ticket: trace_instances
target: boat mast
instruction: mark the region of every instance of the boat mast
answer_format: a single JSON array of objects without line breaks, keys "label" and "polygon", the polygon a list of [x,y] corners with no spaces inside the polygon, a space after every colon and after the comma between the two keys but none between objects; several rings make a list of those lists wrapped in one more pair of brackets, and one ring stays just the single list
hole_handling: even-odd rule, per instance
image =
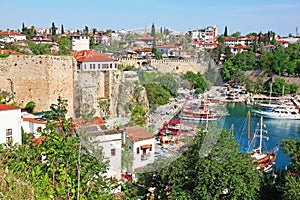
[{"label": "boat mast", "polygon": [[248,146],[250,149],[250,111],[248,111]]},{"label": "boat mast", "polygon": [[270,88],[270,95],[269,104],[271,104],[271,100],[272,90],[272,83],[271,81]]},{"label": "boat mast", "polygon": [[260,122],[260,137],[259,148],[258,149],[260,154],[262,151],[262,144],[263,134],[262,136],[263,130],[263,118],[261,115]]},{"label": "boat mast", "polygon": [[234,139],[234,125],[233,123],[231,129],[232,135],[232,139]]}]

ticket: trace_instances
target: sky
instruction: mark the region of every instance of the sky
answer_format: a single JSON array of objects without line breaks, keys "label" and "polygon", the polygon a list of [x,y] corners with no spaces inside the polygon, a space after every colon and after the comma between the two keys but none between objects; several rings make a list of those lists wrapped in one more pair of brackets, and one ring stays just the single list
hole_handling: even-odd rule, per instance
[{"label": "sky", "polygon": [[262,32],[273,31],[279,35],[284,36],[291,34],[296,35],[296,28],[300,32],[300,0],[189,0],[87,0],[83,1],[73,0],[46,0],[42,1],[32,0],[6,0],[1,2],[1,7],[0,30],[14,30],[21,29],[23,23],[27,26],[33,26],[39,28],[51,27],[53,21],[59,29],[63,24],[65,30],[72,29],[83,29],[87,25],[90,29],[95,28],[102,30],[112,29],[115,30],[136,30],[148,28],[154,23],[156,30],[161,27],[184,33],[189,30],[204,28],[208,26],[217,26],[218,30],[218,34],[223,34],[226,26],[229,34],[239,32],[243,35],[253,32]]}]

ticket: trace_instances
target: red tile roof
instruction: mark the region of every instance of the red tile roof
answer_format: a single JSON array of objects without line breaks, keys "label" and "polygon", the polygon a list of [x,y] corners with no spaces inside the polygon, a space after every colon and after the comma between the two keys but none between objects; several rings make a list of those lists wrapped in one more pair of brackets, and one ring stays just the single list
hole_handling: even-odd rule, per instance
[{"label": "red tile roof", "polygon": [[106,123],[106,122],[99,117],[95,117],[89,121],[87,121],[81,117],[79,118],[77,118],[73,119],[73,123],[75,124],[75,127],[85,126],[96,125],[102,125]]},{"label": "red tile roof", "polygon": [[147,130],[139,126],[134,126],[130,127],[126,127],[125,130],[129,139],[130,139],[130,141],[134,142],[150,139],[154,138],[154,136],[148,132],[147,131]]},{"label": "red tile roof", "polygon": [[38,124],[45,124],[45,122],[40,121],[33,118],[23,118],[24,121],[26,121]]},{"label": "red tile roof", "polygon": [[231,48],[238,49],[248,49],[248,46],[235,46]]},{"label": "red tile roof", "polygon": [[78,62],[100,62],[109,61],[113,61],[116,59],[110,58],[105,54],[103,54],[93,50],[84,50],[75,53],[75,58],[77,61]]},{"label": "red tile roof", "polygon": [[153,39],[153,37],[151,36],[144,36],[146,37],[142,37],[137,40],[144,41],[152,41]]},{"label": "red tile roof", "polygon": [[7,54],[20,55],[25,55],[22,53],[18,52],[14,50],[0,50],[0,54],[5,54],[9,55]]},{"label": "red tile roof", "polygon": [[22,109],[20,107],[16,106],[12,106],[5,104],[0,104],[0,111],[13,110],[18,109]]},{"label": "red tile roof", "polygon": [[157,48],[179,48],[177,46],[169,45],[161,45],[157,46]]},{"label": "red tile roof", "polygon": [[31,141],[35,144],[42,144],[43,142],[44,140],[45,142],[46,137],[44,136],[42,136],[38,138],[35,138]]},{"label": "red tile roof", "polygon": [[1,32],[0,33],[2,35],[13,35],[24,36],[26,35],[13,31],[3,31]]}]

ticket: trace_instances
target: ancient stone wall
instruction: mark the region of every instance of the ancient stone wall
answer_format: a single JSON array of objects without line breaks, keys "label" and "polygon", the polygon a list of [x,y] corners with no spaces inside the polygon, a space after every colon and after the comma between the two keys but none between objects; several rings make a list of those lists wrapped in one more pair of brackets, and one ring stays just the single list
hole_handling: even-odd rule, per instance
[{"label": "ancient stone wall", "polygon": [[51,104],[56,103],[59,96],[63,99],[68,100],[68,109],[70,117],[74,115],[73,109],[74,103],[74,81],[76,78],[75,68],[76,64],[76,60],[70,56],[55,56],[43,55],[39,56],[33,55],[10,55],[9,57],[0,59],[0,80],[1,84],[0,89],[3,91],[13,92],[15,96],[14,100],[18,103],[22,103],[21,106],[25,106],[27,102],[32,101],[36,103],[35,111],[49,110]]},{"label": "ancient stone wall", "polygon": [[137,68],[139,68],[143,66],[143,64],[147,64],[155,70],[159,72],[166,73],[184,74],[189,71],[191,71],[195,73],[202,73],[202,74],[206,71],[208,67],[208,63],[203,61],[195,60],[197,59],[186,60],[182,60],[166,59],[162,60],[144,59],[134,59],[124,58],[118,60],[118,64],[120,64],[124,66],[134,66]]}]

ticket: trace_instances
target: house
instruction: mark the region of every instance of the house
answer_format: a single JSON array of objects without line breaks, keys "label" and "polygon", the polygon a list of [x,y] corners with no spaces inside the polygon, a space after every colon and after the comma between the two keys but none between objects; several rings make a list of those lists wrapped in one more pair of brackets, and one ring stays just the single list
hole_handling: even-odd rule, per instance
[{"label": "house", "polygon": [[105,121],[98,117],[96,117],[87,122],[81,118],[74,119],[75,126],[76,132],[83,136],[83,134],[87,137],[83,137],[83,143],[88,150],[94,151],[95,154],[97,151],[101,151],[103,158],[108,161],[109,165],[108,170],[106,174],[109,177],[119,180],[121,179],[121,161],[122,153],[121,148],[122,146],[121,133],[114,129],[109,129],[104,125]]},{"label": "house", "polygon": [[1,33],[0,31],[0,35],[2,35],[2,39],[1,37],[0,41],[7,43],[19,41],[25,41],[26,39],[26,35],[13,31],[2,31]]},{"label": "house", "polygon": [[161,52],[163,57],[172,57],[174,56],[174,52],[173,51],[179,50],[177,46],[169,45],[158,45],[157,48],[157,50]]},{"label": "house", "polygon": [[132,167],[129,171],[133,172],[138,169],[146,166],[146,165],[154,162],[154,152],[155,138],[153,135],[143,128],[139,126],[130,126],[132,127],[128,127],[124,128],[122,138],[123,142],[127,144],[131,150],[133,154],[133,160]]},{"label": "house", "polygon": [[77,51],[88,50],[91,48],[89,47],[90,43],[89,36],[83,35],[72,35],[70,36],[71,44],[71,48],[73,51]]},{"label": "house", "polygon": [[21,108],[17,106],[12,106],[4,104],[0,104],[0,131],[1,135],[0,139],[0,143],[6,143],[10,141],[14,143],[21,144],[22,142],[21,125],[22,121],[21,114]]},{"label": "house", "polygon": [[138,38],[134,43],[134,45],[142,48],[152,48],[153,43],[153,39],[155,39],[151,36],[143,36],[145,37]]},{"label": "house", "polygon": [[77,71],[100,71],[117,70],[117,61],[114,59],[109,57],[105,54],[92,50],[83,50],[75,53],[75,58],[77,61]]},{"label": "house", "polygon": [[236,55],[236,54],[246,51],[248,51],[248,46],[233,46],[235,47],[231,47],[231,52]]},{"label": "house", "polygon": [[22,126],[23,129],[25,133],[30,134],[34,134],[32,135],[36,138],[40,137],[40,133],[46,126],[45,122],[38,120],[34,118],[28,117],[23,117]]}]

